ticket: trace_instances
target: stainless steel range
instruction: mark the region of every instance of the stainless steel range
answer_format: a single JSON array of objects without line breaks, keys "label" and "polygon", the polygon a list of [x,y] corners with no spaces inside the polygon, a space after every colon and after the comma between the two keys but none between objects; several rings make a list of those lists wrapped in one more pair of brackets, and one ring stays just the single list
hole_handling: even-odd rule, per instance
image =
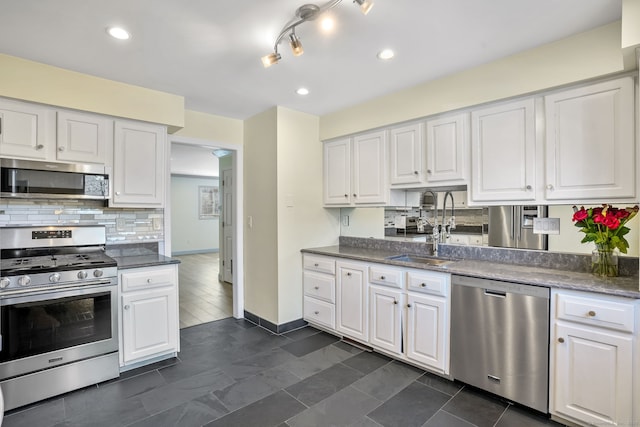
[{"label": "stainless steel range", "polygon": [[104,226],[43,226],[39,227],[0,227],[0,386],[4,395],[5,411],[14,408],[119,376],[117,306],[118,294],[116,261],[104,254],[106,238]]}]

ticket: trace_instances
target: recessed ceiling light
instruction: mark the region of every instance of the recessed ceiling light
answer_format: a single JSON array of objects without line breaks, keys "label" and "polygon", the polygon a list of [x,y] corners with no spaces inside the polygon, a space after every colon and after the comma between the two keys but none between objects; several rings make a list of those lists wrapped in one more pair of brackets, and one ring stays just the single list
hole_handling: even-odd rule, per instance
[{"label": "recessed ceiling light", "polygon": [[303,95],[301,96],[307,95],[309,94],[309,90],[306,88],[302,87],[298,89],[297,88],[296,93],[299,95]]},{"label": "recessed ceiling light", "polygon": [[377,54],[377,57],[382,60],[388,60],[394,57],[394,52],[390,49],[384,49]]},{"label": "recessed ceiling light", "polygon": [[126,40],[130,38],[130,34],[124,29],[120,27],[111,27],[107,29],[107,33],[111,36],[117,39],[122,40]]}]

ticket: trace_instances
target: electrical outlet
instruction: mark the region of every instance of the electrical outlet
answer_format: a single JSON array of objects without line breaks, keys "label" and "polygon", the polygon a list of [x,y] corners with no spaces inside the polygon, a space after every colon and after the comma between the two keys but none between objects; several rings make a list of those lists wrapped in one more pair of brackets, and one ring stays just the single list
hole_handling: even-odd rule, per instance
[{"label": "electrical outlet", "polygon": [[125,230],[126,224],[126,220],[123,218],[117,218],[116,221],[116,231],[121,232]]},{"label": "electrical outlet", "polygon": [[342,218],[342,225],[346,227],[350,226],[349,225],[349,215],[343,215]]},{"label": "electrical outlet", "polygon": [[162,229],[162,219],[160,218],[153,218],[152,222],[153,224],[153,229],[157,231]]}]

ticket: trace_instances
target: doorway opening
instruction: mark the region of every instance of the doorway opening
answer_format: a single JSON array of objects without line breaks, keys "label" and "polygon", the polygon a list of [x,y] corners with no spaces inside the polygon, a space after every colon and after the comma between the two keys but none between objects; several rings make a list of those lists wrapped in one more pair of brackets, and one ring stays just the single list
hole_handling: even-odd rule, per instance
[{"label": "doorway opening", "polygon": [[242,188],[242,148],[231,144],[223,144],[200,140],[172,137],[171,142],[170,182],[167,187],[167,207],[165,211],[165,229],[170,231],[164,240],[166,253],[181,260],[179,280],[180,328],[232,316],[238,318],[243,318],[242,231],[236,224],[241,224],[242,206],[241,200]]}]

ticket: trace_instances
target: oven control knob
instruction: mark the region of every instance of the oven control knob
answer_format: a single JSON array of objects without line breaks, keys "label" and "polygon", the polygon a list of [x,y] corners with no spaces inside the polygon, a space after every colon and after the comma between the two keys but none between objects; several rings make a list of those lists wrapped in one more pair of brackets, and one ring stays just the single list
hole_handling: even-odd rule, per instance
[{"label": "oven control knob", "polygon": [[54,273],[49,276],[49,281],[53,283],[56,283],[60,281],[60,274],[58,273]]},{"label": "oven control knob", "polygon": [[98,269],[96,271],[95,269],[93,273],[94,277],[98,278],[103,276],[103,271]]},{"label": "oven control knob", "polygon": [[79,271],[77,274],[78,279],[86,279],[88,275],[86,271]]},{"label": "oven control knob", "polygon": [[18,279],[18,284],[21,286],[26,286],[30,285],[31,281],[31,280],[29,276],[23,276]]},{"label": "oven control knob", "polygon": [[0,281],[0,289],[3,289],[10,285],[10,279],[8,278],[1,278]]}]

